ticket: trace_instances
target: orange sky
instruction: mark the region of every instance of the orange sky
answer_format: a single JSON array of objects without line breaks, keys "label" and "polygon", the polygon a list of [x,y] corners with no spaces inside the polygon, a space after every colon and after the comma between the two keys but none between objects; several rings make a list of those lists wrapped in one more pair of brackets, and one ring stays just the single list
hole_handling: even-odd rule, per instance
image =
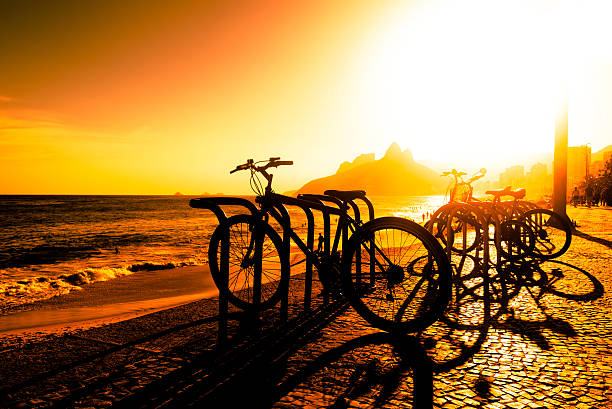
[{"label": "orange sky", "polygon": [[381,155],[393,140],[413,151],[415,158],[439,167],[502,166],[520,161],[522,151],[541,152],[552,149],[555,97],[561,76],[570,79],[570,144],[590,143],[594,150],[612,143],[612,64],[606,38],[610,38],[604,2],[585,8],[570,2],[536,1],[507,3],[484,1],[379,2],[355,1],[248,1],[204,2],[176,1],[2,2],[0,13],[5,20],[0,29],[0,194],[156,194],[217,192],[248,193],[247,175],[229,175],[229,170],[246,159],[278,156],[295,161],[294,167],[279,169],[274,183],[279,191],[298,188],[308,180],[334,172],[340,163],[366,151]]}]

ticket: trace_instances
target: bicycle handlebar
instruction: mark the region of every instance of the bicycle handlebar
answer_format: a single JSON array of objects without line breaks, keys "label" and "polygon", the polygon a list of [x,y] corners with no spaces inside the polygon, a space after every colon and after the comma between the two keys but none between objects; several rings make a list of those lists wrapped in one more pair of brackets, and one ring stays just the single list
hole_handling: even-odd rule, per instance
[{"label": "bicycle handlebar", "polygon": [[[486,172],[487,172],[486,168],[482,168],[472,176],[467,182],[468,184],[473,182],[485,176]],[[457,178],[467,175],[467,173],[463,172],[459,172],[455,170],[457,169],[452,169],[451,171],[447,171],[443,172],[441,176],[451,176],[451,175]]]},{"label": "bicycle handlebar", "polygon": [[[235,169],[231,170],[230,173],[231,174],[238,171],[249,169],[254,169],[260,172],[265,172],[265,170],[271,167],[276,167],[284,165],[293,165],[293,161],[279,161],[280,157],[271,157],[268,161],[268,163],[262,166],[255,166],[256,162],[252,159],[247,159],[247,162],[241,165],[237,165]],[[263,161],[257,162],[258,163],[265,162]]]},{"label": "bicycle handlebar", "polygon": [[458,177],[466,175],[468,173],[463,172],[459,172],[455,169],[450,170],[452,171],[447,171],[443,172],[441,176],[447,176],[452,175],[456,177]]},{"label": "bicycle handlebar", "polygon": [[248,167],[245,165],[238,165],[235,169],[230,171],[230,174],[234,173],[238,171],[247,169]]},{"label": "bicycle handlebar", "polygon": [[277,162],[271,163],[267,166],[273,167],[277,167],[283,165],[293,165],[293,161],[275,161]]}]

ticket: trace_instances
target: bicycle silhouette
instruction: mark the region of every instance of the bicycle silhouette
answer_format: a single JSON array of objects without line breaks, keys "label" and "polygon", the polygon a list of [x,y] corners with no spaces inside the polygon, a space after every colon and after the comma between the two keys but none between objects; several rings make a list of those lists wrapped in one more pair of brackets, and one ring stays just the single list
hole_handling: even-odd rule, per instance
[{"label": "bicycle silhouette", "polygon": [[[221,219],[211,238],[208,252],[211,275],[220,293],[236,306],[246,311],[260,311],[276,305],[287,288],[291,276],[289,256],[292,243],[318,271],[318,276],[324,290],[336,297],[345,297],[353,308],[371,325],[385,331],[402,333],[419,331],[437,320],[446,307],[450,294],[450,266],[442,248],[435,238],[423,227],[411,221],[396,217],[381,217],[363,223],[349,214],[349,208],[358,216],[357,198],[368,202],[364,191],[347,191],[329,190],[323,195],[301,195],[296,198],[275,193],[272,188],[273,175],[269,173],[269,169],[294,164],[275,157],[257,163],[251,159],[229,172],[250,171],[250,186],[256,194],[257,208],[241,202],[251,212]],[[292,228],[290,217],[284,206],[296,206],[309,211],[321,211],[328,221],[331,214],[339,218],[333,236],[327,222],[322,248],[315,252],[313,237],[304,242]],[[190,206],[212,209],[220,204],[237,204],[238,198],[204,198],[191,200]],[[279,227],[283,238],[272,225],[273,219]],[[259,177],[265,178],[265,187]]]},{"label": "bicycle silhouette", "polygon": [[[544,260],[556,258],[566,252],[571,243],[571,225],[562,217],[551,210],[540,208],[532,202],[523,200],[526,194],[525,189],[513,189],[509,186],[503,189],[488,190],[484,193],[494,196],[492,201],[481,201],[473,197],[473,188],[471,184],[486,175],[486,169],[482,168],[467,181],[462,180],[466,173],[454,170],[445,172],[441,176],[452,176],[449,192],[449,202],[435,212],[427,225],[434,235],[446,243],[446,237],[450,237],[453,251],[472,251],[481,240],[481,234],[487,234],[487,240],[493,241],[498,265],[505,260],[516,260],[531,256]],[[456,216],[449,221],[448,217],[452,211]],[[480,218],[486,221],[487,227],[477,220]],[[502,201],[502,197],[512,197],[512,200]]]},{"label": "bicycle silhouette", "polygon": [[[425,226],[446,248],[447,256],[452,266],[452,293],[448,308],[442,319],[450,322],[457,328],[481,327],[497,318],[506,310],[508,300],[515,295],[522,286],[531,285],[533,280],[542,285],[541,275],[526,274],[519,266],[534,265],[559,256],[567,251],[571,242],[571,226],[559,215],[550,210],[539,208],[534,204],[524,200],[526,190],[506,188],[486,191],[493,196],[493,201],[481,201],[474,198],[471,183],[483,177],[487,171],[483,168],[466,181],[462,180],[466,173],[454,170],[441,174],[452,177],[449,193],[449,202],[436,210]],[[512,200],[502,201],[503,196],[511,196]],[[478,310],[478,315],[469,313]]]}]

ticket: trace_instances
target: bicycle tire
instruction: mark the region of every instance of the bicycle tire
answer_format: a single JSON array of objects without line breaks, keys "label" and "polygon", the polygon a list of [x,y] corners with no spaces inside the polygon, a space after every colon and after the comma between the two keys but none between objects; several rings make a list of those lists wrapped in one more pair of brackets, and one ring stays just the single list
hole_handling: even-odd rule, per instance
[{"label": "bicycle tire", "polygon": [[[430,221],[426,224],[426,228],[445,246],[449,246],[447,236],[451,235],[451,249],[456,253],[470,253],[478,246],[481,241],[482,232],[481,231],[482,227],[478,221],[478,218],[471,206],[459,203],[452,203],[442,207],[435,212]],[[451,221],[451,229],[449,233],[448,229],[448,220],[449,214],[454,211],[454,215]],[[463,236],[465,233],[465,241]]]},{"label": "bicycle tire", "polygon": [[562,217],[558,214],[548,209],[533,209],[522,215],[518,220],[524,223],[532,229],[535,235],[535,247],[532,253],[534,257],[541,259],[548,260],[558,257],[566,252],[570,246],[572,237],[571,228],[570,224]]},{"label": "bicycle tire", "polygon": [[[211,236],[208,253],[210,272],[220,294],[226,296],[233,305],[245,310],[262,310],[274,306],[280,299],[283,290],[287,286],[289,277],[288,270],[289,263],[284,252],[282,240],[278,234],[271,226],[248,215],[235,215],[220,223]],[[256,287],[255,272],[256,262],[252,256],[250,260],[244,259],[251,244],[252,235],[256,225],[263,229],[263,238],[260,242],[261,266],[260,293],[259,300],[255,293]],[[226,273],[221,272],[220,263],[221,243],[225,236],[229,238],[228,269]]]},{"label": "bicycle tire", "polygon": [[[419,331],[432,324],[442,315],[450,297],[450,264],[440,244],[425,228],[411,221],[395,217],[383,217],[368,222],[359,228],[349,240],[346,251],[343,253],[342,278],[343,291],[353,308],[371,325],[385,331],[402,333]],[[373,271],[367,267],[374,265]]]},{"label": "bicycle tire", "polygon": [[506,260],[516,261],[524,258],[532,254],[535,249],[535,233],[532,228],[525,223],[517,220],[507,220],[496,226],[494,238],[497,252]]}]

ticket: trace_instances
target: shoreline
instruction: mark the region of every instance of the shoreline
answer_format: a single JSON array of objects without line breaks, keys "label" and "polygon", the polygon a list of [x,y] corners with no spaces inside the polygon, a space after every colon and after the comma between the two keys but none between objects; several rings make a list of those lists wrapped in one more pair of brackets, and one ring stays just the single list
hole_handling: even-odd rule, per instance
[{"label": "shoreline", "polygon": [[[140,271],[133,274],[90,284],[79,290],[47,299],[17,306],[0,315],[0,343],[6,338],[21,337],[29,339],[45,335],[62,334],[67,332],[92,328],[128,320],[204,299],[216,297],[218,293],[207,265],[178,267],[164,270]],[[612,225],[612,207],[577,207],[567,206],[567,215],[578,222],[577,230],[606,240],[612,240],[612,229],[606,226]],[[588,217],[591,212],[598,212],[600,217]],[[292,253],[292,262],[299,255]]]},{"label": "shoreline", "polygon": [[201,299],[214,297],[218,294],[211,277],[207,266],[188,266],[164,270],[143,271],[111,280],[93,283],[76,291],[28,304],[20,305],[0,316],[0,340],[6,336],[12,337],[19,336],[30,338],[37,335],[59,334],[64,332],[101,326],[111,323],[127,320],[193,302]]}]

